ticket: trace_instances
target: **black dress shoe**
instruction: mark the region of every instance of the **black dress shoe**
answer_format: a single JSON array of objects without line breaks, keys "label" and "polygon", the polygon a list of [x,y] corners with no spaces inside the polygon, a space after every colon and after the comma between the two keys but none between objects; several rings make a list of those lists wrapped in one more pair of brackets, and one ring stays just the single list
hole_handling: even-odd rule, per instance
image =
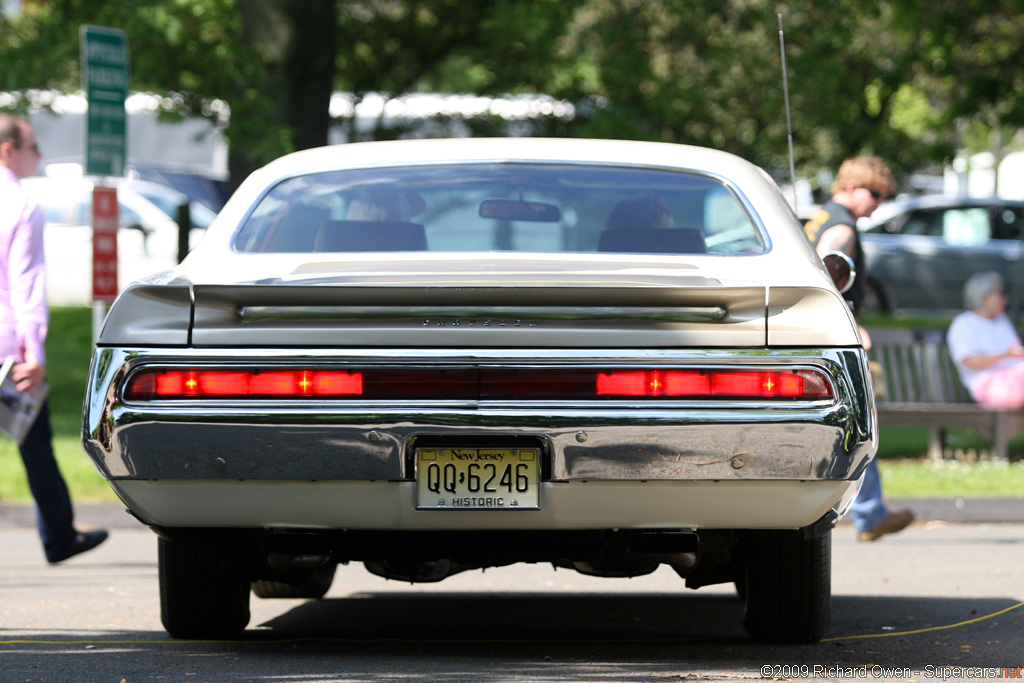
[{"label": "black dress shoe", "polygon": [[52,564],[58,563],[76,555],[92,549],[98,546],[108,538],[108,532],[105,530],[94,530],[96,531],[80,532],[76,534],[75,544],[66,555],[55,558],[48,558],[48,562]]}]

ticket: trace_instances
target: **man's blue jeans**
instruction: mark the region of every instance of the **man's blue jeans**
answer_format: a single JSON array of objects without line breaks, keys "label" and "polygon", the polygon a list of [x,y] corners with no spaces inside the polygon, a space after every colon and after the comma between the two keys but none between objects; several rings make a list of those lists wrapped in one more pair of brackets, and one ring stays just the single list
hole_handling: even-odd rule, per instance
[{"label": "man's blue jeans", "polygon": [[852,518],[858,532],[868,531],[879,524],[888,517],[889,512],[882,499],[882,487],[876,458],[871,461],[865,471],[861,489],[850,510]]},{"label": "man's blue jeans", "polygon": [[46,402],[19,449],[25,466],[29,486],[37,506],[37,525],[47,559],[51,561],[67,556],[76,541],[76,532],[73,526],[73,511],[69,493],[54,456],[48,402]]}]

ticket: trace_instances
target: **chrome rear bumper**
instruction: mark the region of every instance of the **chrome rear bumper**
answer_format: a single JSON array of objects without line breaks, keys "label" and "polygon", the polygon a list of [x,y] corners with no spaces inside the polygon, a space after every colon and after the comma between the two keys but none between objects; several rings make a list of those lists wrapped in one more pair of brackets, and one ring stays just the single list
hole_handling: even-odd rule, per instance
[{"label": "chrome rear bumper", "polygon": [[[93,358],[83,420],[83,446],[103,476],[113,480],[185,480],[410,481],[414,476],[411,451],[423,438],[463,443],[478,438],[523,438],[536,440],[545,456],[545,481],[855,481],[877,449],[876,419],[864,351],[859,349],[587,351],[479,350],[287,350],[99,348]],[[684,401],[632,402],[512,402],[420,401],[413,405],[390,401],[291,401],[287,402],[181,401],[125,403],[119,390],[128,372],[141,364],[288,363],[338,367],[399,364],[405,367],[469,366],[514,367],[580,367],[696,365],[804,366],[822,369],[835,389],[835,400],[798,402]]]}]

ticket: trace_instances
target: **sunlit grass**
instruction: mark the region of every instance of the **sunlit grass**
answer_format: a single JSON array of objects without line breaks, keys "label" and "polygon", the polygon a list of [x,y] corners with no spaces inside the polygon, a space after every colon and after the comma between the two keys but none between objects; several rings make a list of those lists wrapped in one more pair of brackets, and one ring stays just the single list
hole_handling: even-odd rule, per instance
[{"label": "sunlit grass", "polygon": [[1024,461],[1011,462],[996,461],[965,462],[953,460],[929,461],[897,460],[881,460],[880,465],[885,496],[893,498],[922,497],[1024,497]]},{"label": "sunlit grass", "polygon": [[[54,438],[54,448],[58,463],[74,502],[117,502],[116,497],[94,467],[83,451],[77,435],[73,438],[65,436]],[[0,443],[0,500],[7,502],[30,503],[32,499],[29,491],[23,465],[15,443],[9,439],[2,439]]]}]

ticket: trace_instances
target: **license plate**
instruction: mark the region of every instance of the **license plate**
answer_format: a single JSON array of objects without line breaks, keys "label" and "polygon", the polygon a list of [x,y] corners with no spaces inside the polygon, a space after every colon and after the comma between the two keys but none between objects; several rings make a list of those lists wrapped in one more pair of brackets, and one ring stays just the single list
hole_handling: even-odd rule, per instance
[{"label": "license plate", "polygon": [[416,450],[417,509],[539,509],[540,451],[536,448],[470,448],[420,448]]}]

